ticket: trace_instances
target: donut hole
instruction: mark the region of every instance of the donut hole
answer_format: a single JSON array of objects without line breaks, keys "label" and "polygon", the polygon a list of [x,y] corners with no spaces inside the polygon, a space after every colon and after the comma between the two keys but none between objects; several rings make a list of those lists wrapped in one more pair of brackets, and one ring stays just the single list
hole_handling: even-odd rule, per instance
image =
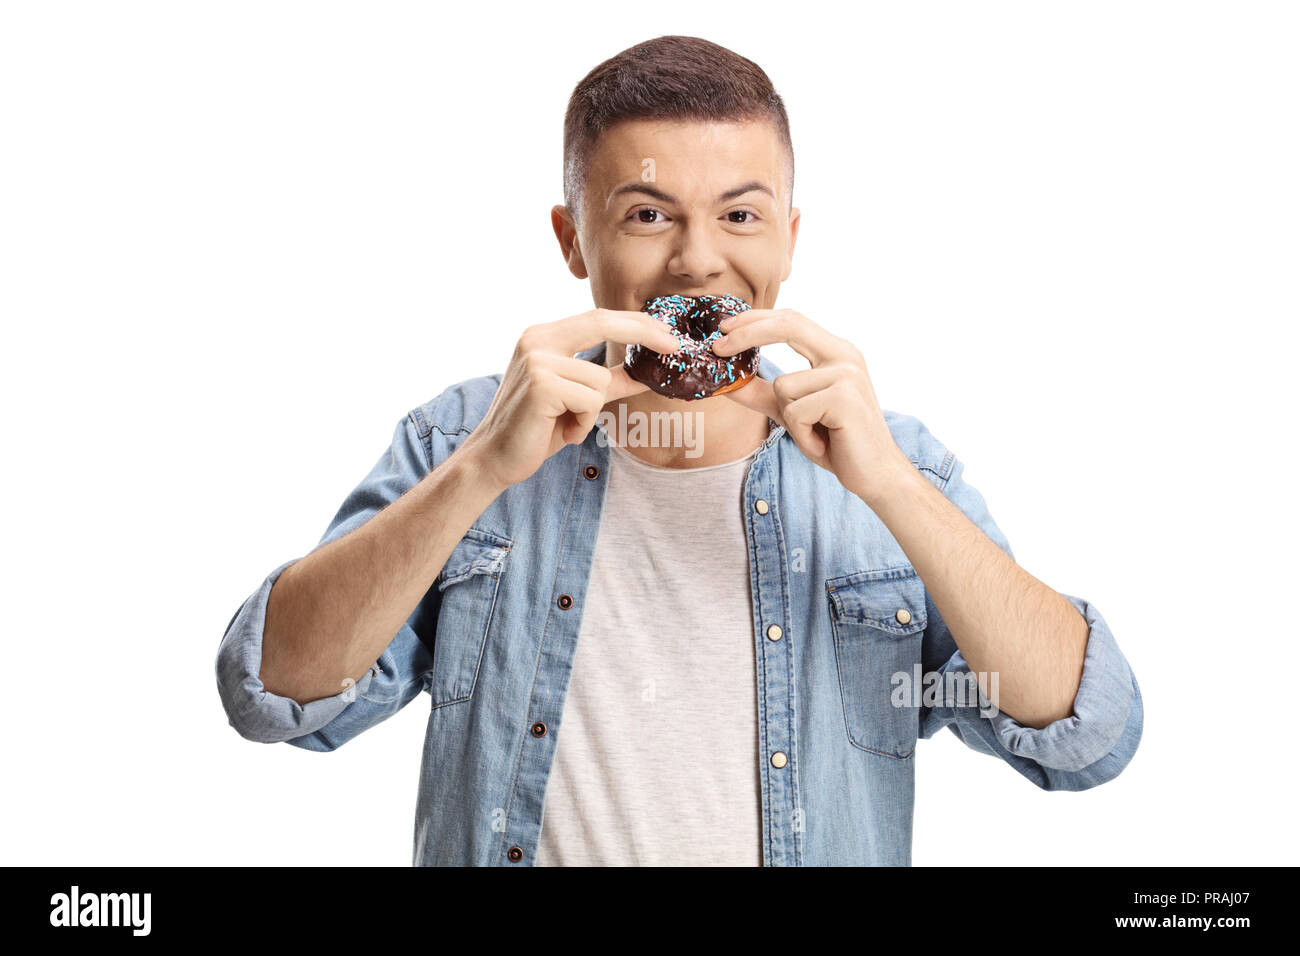
[{"label": "donut hole", "polygon": [[707,344],[721,335],[718,326],[723,319],[737,311],[736,304],[744,304],[731,297],[702,296],[695,299],[683,318],[683,329],[691,339]]},{"label": "donut hole", "polygon": [[716,327],[718,321],[717,317],[703,310],[693,309],[686,315],[684,324],[686,333],[693,339],[701,341],[708,339]]}]

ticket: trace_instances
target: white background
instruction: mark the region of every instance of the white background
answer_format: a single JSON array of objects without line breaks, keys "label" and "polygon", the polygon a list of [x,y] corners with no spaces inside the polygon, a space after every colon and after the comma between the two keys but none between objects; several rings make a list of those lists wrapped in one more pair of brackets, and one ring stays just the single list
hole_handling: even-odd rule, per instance
[{"label": "white background", "polygon": [[[0,304],[4,325],[4,729],[3,862],[53,864],[408,864],[427,696],[331,755],[245,741],[226,723],[213,676],[216,647],[231,616],[272,567],[312,550],[345,495],[380,457],[403,413],[461,379],[502,369],[521,328],[591,308],[589,288],[565,271],[547,216],[561,196],[561,121],[571,87],[597,62],[652,36],[685,32],[723,44],[763,65],[788,105],[797,159],[795,203],[804,212],[794,271],[777,304],[798,309],[863,349],[882,405],[918,416],[965,462],[1025,569],[1057,589],[1097,603],[1138,676],[1147,709],[1141,749],[1120,778],[1086,793],[1047,793],[946,732],[918,748],[915,864],[1256,864],[1294,861],[1295,536],[1294,324],[1300,316],[1297,8],[1278,3],[581,4],[546,6],[236,2],[219,3],[8,3],[0,11]],[[804,366],[789,350],[771,350],[786,371]]]}]

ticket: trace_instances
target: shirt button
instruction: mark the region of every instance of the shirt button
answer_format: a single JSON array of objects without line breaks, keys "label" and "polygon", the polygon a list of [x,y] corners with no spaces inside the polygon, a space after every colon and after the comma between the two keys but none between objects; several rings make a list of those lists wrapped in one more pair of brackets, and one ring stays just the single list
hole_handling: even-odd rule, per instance
[{"label": "shirt button", "polygon": [[787,763],[787,755],[779,750],[771,755],[771,764],[778,769],[785,767]]},{"label": "shirt button", "polygon": [[909,611],[905,608],[897,609],[895,616],[899,624],[905,625],[911,622],[911,616]]},{"label": "shirt button", "polygon": [[544,736],[547,732],[547,725],[539,720],[532,725],[530,729],[533,736],[539,738]]},{"label": "shirt button", "polygon": [[763,515],[767,514],[769,509],[768,503],[762,499],[758,499],[755,503],[754,507],[758,514]]},{"label": "shirt button", "polygon": [[779,625],[773,624],[767,630],[767,637],[772,641],[779,641],[784,633]]},{"label": "shirt button", "polygon": [[562,594],[557,601],[558,606],[562,609],[570,609],[574,601],[569,594]]},{"label": "shirt button", "polygon": [[523,851],[518,845],[510,847],[507,853],[508,859],[512,862],[519,862],[523,857]]},{"label": "shirt button", "polygon": [[584,475],[587,480],[595,480],[599,475],[599,468],[593,465],[589,465],[584,468]]}]

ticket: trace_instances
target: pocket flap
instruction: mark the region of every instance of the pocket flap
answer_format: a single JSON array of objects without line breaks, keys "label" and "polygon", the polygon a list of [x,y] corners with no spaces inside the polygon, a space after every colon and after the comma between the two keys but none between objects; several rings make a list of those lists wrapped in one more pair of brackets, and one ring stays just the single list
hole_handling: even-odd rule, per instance
[{"label": "pocket flap", "polygon": [[925,628],[927,615],[924,584],[913,567],[908,567],[859,572],[830,579],[826,583],[833,618],[837,620],[864,623],[881,630],[896,634],[912,634]]},{"label": "pocket flap", "polygon": [[512,546],[513,540],[488,531],[475,528],[470,528],[451,554],[436,580],[439,592],[475,574],[496,574],[500,572]]}]

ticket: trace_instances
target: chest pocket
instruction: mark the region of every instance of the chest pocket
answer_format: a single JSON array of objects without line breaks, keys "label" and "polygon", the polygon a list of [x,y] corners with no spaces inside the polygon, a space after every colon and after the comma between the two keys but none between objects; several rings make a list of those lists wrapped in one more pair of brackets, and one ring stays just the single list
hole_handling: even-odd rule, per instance
[{"label": "chest pocket", "polygon": [[455,548],[435,581],[440,594],[440,604],[434,641],[433,665],[429,687],[433,707],[468,700],[474,692],[485,647],[491,633],[499,585],[513,541],[488,531],[471,528]]},{"label": "chest pocket", "polygon": [[[860,572],[827,580],[826,584],[834,637],[835,654],[847,735],[853,746],[877,754],[900,759],[912,756],[918,736],[919,710],[913,705],[912,684],[918,679],[913,668],[921,662],[923,632],[926,625],[925,585],[912,567]],[[905,682],[894,679],[897,674],[907,675]]]}]

